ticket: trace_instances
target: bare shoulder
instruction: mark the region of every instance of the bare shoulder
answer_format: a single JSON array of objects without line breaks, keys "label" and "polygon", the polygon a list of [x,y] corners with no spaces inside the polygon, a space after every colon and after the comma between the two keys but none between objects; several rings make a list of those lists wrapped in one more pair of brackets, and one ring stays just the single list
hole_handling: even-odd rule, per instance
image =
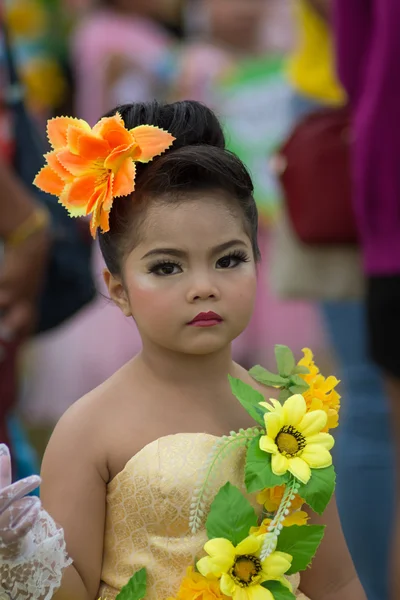
[{"label": "bare shoulder", "polygon": [[[72,459],[76,457],[82,464],[90,465],[95,468],[103,480],[107,483],[112,475],[109,467],[110,463],[115,462],[115,455],[119,450],[124,456],[124,441],[126,437],[125,431],[129,422],[131,439],[137,439],[136,433],[140,433],[140,419],[135,418],[140,406],[136,399],[141,395],[137,385],[129,381],[130,373],[128,364],[99,386],[78,400],[66,411],[57,424],[47,448],[44,459],[44,467],[49,460],[57,462],[58,455],[68,453]],[[130,447],[128,451],[134,453],[136,448]]]}]

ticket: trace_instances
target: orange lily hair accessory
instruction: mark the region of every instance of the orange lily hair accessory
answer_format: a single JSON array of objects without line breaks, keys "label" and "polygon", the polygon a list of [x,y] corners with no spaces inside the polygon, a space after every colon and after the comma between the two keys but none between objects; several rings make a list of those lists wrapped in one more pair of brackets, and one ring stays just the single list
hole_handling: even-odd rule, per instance
[{"label": "orange lily hair accessory", "polygon": [[48,120],[47,133],[52,149],[45,156],[47,163],[38,174],[34,181],[35,185],[43,191],[57,196],[72,217],[92,215],[90,225],[91,233],[94,239],[99,226],[103,232],[109,231],[109,215],[113,204],[114,198],[131,194],[135,188],[136,162],[146,163],[167,150],[175,139],[171,134],[160,128],[150,125],[140,125],[128,131],[120,114],[116,112],[115,116],[102,118],[92,129],[84,120],[68,117],[58,117]]}]

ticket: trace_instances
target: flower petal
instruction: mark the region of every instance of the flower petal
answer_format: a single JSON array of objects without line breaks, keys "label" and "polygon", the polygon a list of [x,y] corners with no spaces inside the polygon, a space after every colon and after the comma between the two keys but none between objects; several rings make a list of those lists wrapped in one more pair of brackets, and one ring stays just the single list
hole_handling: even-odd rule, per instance
[{"label": "flower petal", "polygon": [[53,151],[46,154],[45,157],[49,165],[57,174],[64,182],[70,182],[74,179],[71,173],[70,173],[62,166],[57,157],[57,151]]},{"label": "flower petal", "polygon": [[325,448],[317,444],[307,444],[306,448],[305,448],[301,454],[301,459],[309,464],[311,468],[324,468],[329,467],[332,463],[332,457],[329,451]]},{"label": "flower petal", "polygon": [[138,148],[140,148],[133,143],[129,145],[122,145],[113,150],[107,157],[104,162],[104,168],[112,170],[116,174],[125,160],[130,157],[133,158],[138,155]]},{"label": "flower petal", "polygon": [[261,546],[264,541],[259,537],[253,536],[249,536],[241,541],[237,546],[235,550],[236,557],[238,555],[254,554],[257,553]]},{"label": "flower petal", "polygon": [[287,458],[281,454],[277,453],[272,456],[271,463],[271,467],[274,474],[278,476],[284,475],[287,471],[289,467],[289,463]]},{"label": "flower petal", "polygon": [[276,400],[271,398],[268,403],[266,402],[260,402],[259,405],[265,408],[269,411],[271,412],[275,411],[276,413],[281,414],[282,412],[282,406],[279,401]]},{"label": "flower petal", "polygon": [[273,440],[270,437],[266,436],[262,436],[260,439],[259,446],[261,450],[265,452],[274,454],[278,452],[278,450],[277,446]]},{"label": "flower petal", "polygon": [[331,435],[327,433],[319,433],[314,435],[310,436],[307,437],[307,445],[314,444],[312,445],[317,444],[321,446],[322,446],[328,450],[330,450],[333,448],[335,441],[332,435]]},{"label": "flower petal", "polygon": [[283,406],[283,410],[284,420],[285,424],[294,426],[295,428],[300,423],[306,413],[307,409],[306,403],[302,395],[297,394],[292,396],[286,400]]},{"label": "flower petal", "polygon": [[[88,174],[94,170],[94,165],[92,161],[83,158],[70,152],[68,149],[58,151],[57,157],[62,166],[70,172],[74,177],[79,177]],[[101,172],[98,168],[97,173],[101,174]]]},{"label": "flower petal", "polygon": [[293,474],[298,480],[305,484],[308,482],[311,476],[311,471],[309,465],[300,457],[296,457],[288,459],[288,468],[289,472]]},{"label": "flower petal", "polygon": [[136,166],[131,158],[126,158],[123,162],[117,173],[115,174],[113,186],[113,194],[115,197],[124,196],[131,194],[134,190],[135,184],[135,180]]},{"label": "flower petal", "polygon": [[51,145],[55,149],[59,149],[67,146],[67,130],[70,125],[81,128],[83,131],[90,132],[91,128],[87,122],[83,120],[70,117],[54,117],[56,118],[49,119],[47,123],[47,135]]},{"label": "flower petal", "polygon": [[327,415],[324,411],[320,410],[317,410],[306,413],[302,420],[298,426],[298,430],[306,437],[319,433],[325,426],[327,422]]},{"label": "flower petal", "polygon": [[169,132],[157,127],[149,125],[142,125],[130,130],[141,149],[141,154],[138,160],[141,162],[147,162],[166,151],[171,146],[175,139]]},{"label": "flower petal", "polygon": [[[242,590],[247,593],[247,600],[274,600],[274,597],[271,592],[267,589],[260,585],[254,585]],[[235,600],[239,600],[238,599],[235,593]]]},{"label": "flower petal", "polygon": [[101,201],[102,206],[105,211],[110,211],[113,203],[114,197],[114,174],[110,173],[107,180],[106,184],[104,186],[104,196]]},{"label": "flower petal", "polygon": [[126,128],[123,120],[120,114],[117,113],[111,117],[102,118],[93,128],[93,133],[107,141],[111,149],[112,150],[120,146],[125,146],[132,145],[135,141],[133,136]]},{"label": "flower petal", "polygon": [[94,160],[105,159],[110,152],[110,147],[107,141],[90,134],[84,134],[79,137],[77,141],[78,153],[81,157],[90,160]]},{"label": "flower petal", "polygon": [[34,184],[43,191],[57,196],[61,195],[64,189],[65,183],[53,169],[49,165],[45,165],[41,170],[36,176],[34,180]]},{"label": "flower petal", "polygon": [[306,525],[309,518],[309,515],[304,511],[296,511],[284,518],[283,525],[286,527],[294,525],[298,525],[301,526]]},{"label": "flower petal", "polygon": [[104,210],[104,207],[101,207],[100,211],[99,222],[99,226],[101,229],[102,233],[108,232],[110,228],[109,224],[109,221],[110,211],[108,211]]},{"label": "flower petal", "polygon": [[325,379],[325,381],[321,386],[321,388],[324,393],[328,393],[332,391],[340,382],[337,378],[333,376],[330,376]]},{"label": "flower petal", "polygon": [[267,436],[273,440],[276,438],[283,425],[283,423],[280,415],[274,412],[265,414],[264,419],[266,428]]},{"label": "flower petal", "polygon": [[61,203],[69,210],[71,215],[76,216],[82,216],[86,214],[86,207],[88,202],[94,191],[96,183],[96,176],[92,174],[77,178],[67,186],[64,192],[60,197]]},{"label": "flower petal", "polygon": [[93,239],[96,239],[97,230],[99,226],[100,216],[99,218],[101,205],[98,201],[94,206],[92,213],[92,216],[90,222],[90,231]]},{"label": "flower petal", "polygon": [[224,573],[221,578],[220,581],[220,589],[222,593],[228,596],[233,596],[236,587],[234,582],[230,576],[228,574]]},{"label": "flower petal", "polygon": [[210,557],[205,557],[197,561],[196,565],[199,572],[205,577],[210,576],[208,575],[213,574],[213,565],[212,565]]},{"label": "flower petal", "polygon": [[292,561],[292,556],[286,553],[275,551],[262,561],[263,574],[266,578],[266,580],[271,579],[276,579],[282,577],[289,569],[291,565]]},{"label": "flower petal", "polygon": [[215,538],[210,540],[205,544],[204,549],[212,558],[217,556],[224,555],[228,556],[232,563],[233,563],[235,555],[235,549],[232,543],[228,540],[224,538]]}]

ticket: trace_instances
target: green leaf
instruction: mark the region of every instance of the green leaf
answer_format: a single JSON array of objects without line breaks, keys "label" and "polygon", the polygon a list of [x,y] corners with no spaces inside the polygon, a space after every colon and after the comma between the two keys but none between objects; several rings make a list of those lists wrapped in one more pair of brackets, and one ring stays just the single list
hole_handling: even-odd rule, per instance
[{"label": "green leaf", "polygon": [[250,369],[249,374],[256,380],[265,385],[272,386],[277,386],[281,387],[287,384],[288,380],[280,375],[271,372],[258,365]]},{"label": "green leaf", "polygon": [[128,584],[124,586],[116,597],[116,600],[143,600],[146,594],[147,588],[147,576],[146,569],[142,568],[137,572],[133,575]]},{"label": "green leaf", "polygon": [[229,483],[222,487],[212,503],[206,524],[207,535],[209,539],[218,538],[222,537],[229,540],[236,546],[249,535],[250,528],[257,525],[257,516],[254,509],[250,503],[237,488]]},{"label": "green leaf", "polygon": [[290,378],[289,384],[288,388],[292,394],[301,394],[308,390],[309,388],[309,384],[302,379],[299,375],[292,375]]},{"label": "green leaf", "polygon": [[264,418],[265,410],[258,403],[265,401],[265,400],[262,394],[250,386],[239,379],[236,379],[229,376],[229,380],[231,388],[233,394],[239,401],[244,408],[253,419],[264,428],[265,427]]},{"label": "green leaf", "polygon": [[295,525],[283,528],[278,538],[277,550],[290,554],[293,558],[292,564],[287,574],[290,575],[306,569],[311,562],[323,538],[325,526],[315,525],[306,525],[302,526]]},{"label": "green leaf", "polygon": [[298,493],[313,510],[320,515],[323,513],[332,497],[335,487],[336,476],[333,465],[324,469],[312,469],[312,474],[308,484],[301,484]]},{"label": "green leaf", "polygon": [[290,377],[290,383],[291,385],[295,385],[301,387],[305,390],[309,389],[310,386],[309,385],[303,378],[298,375],[295,374]]},{"label": "green leaf", "polygon": [[305,366],[301,365],[296,365],[296,366],[292,373],[295,374],[309,374],[310,372],[309,368]]},{"label": "green leaf", "polygon": [[291,590],[279,581],[266,581],[260,585],[267,589],[272,593],[274,600],[295,600],[295,595],[290,591]]},{"label": "green leaf", "polygon": [[271,488],[286,483],[290,477],[288,473],[282,476],[276,476],[273,472],[271,466],[271,454],[262,451],[259,446],[261,435],[253,439],[250,443],[247,452],[245,470],[245,480],[246,488],[249,493],[256,492],[267,488]]},{"label": "green leaf", "polygon": [[282,404],[292,395],[290,391],[287,389],[282,389],[280,392],[279,396],[278,398],[280,403]]},{"label": "green leaf", "polygon": [[279,345],[275,345],[275,353],[279,375],[283,377],[287,377],[291,375],[296,366],[295,358],[291,350],[287,346]]}]

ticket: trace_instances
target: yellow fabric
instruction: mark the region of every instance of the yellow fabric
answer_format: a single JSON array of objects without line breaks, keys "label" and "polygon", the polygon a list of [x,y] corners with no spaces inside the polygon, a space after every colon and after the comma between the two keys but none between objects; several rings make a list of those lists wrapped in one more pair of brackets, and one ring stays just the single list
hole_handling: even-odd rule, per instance
[{"label": "yellow fabric", "polygon": [[[105,541],[100,596],[102,600],[114,600],[119,591],[136,571],[145,566],[148,576],[148,592],[145,600],[164,600],[175,595],[188,566],[203,555],[203,546],[207,539],[204,528],[194,536],[190,533],[188,524],[191,498],[201,468],[204,464],[217,438],[207,434],[179,434],[163,437],[149,444],[130,460],[122,471],[108,484]],[[215,492],[228,481],[243,491],[245,450],[241,447],[225,459],[213,482]],[[298,595],[299,600],[307,600],[304,596]],[[298,578],[292,582],[297,587]],[[251,499],[256,507],[255,499]]]},{"label": "yellow fabric", "polygon": [[295,14],[297,19],[299,40],[296,50],[289,60],[287,72],[290,83],[299,93],[327,104],[339,105],[345,102],[345,94],[339,83],[335,73],[335,63],[334,52],[331,34],[327,25],[313,9],[306,0],[296,0]]}]

